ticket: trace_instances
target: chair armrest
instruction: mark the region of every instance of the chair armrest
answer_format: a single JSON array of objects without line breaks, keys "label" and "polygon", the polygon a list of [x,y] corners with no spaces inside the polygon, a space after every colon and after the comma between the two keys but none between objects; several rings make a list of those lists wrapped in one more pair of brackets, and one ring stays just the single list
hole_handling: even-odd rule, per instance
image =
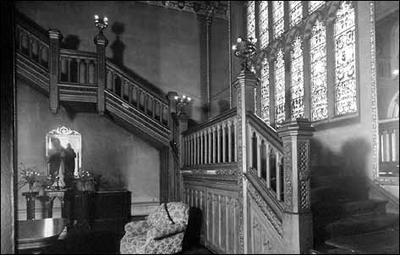
[{"label": "chair armrest", "polygon": [[148,230],[149,226],[146,220],[141,220],[143,221],[135,221],[127,223],[124,227],[125,231],[136,235],[138,234],[142,234],[146,232]]},{"label": "chair armrest", "polygon": [[158,240],[177,234],[185,231],[187,226],[187,224],[183,222],[179,222],[174,224],[169,224],[158,226],[152,227],[147,233],[147,240],[153,240],[151,239]]}]

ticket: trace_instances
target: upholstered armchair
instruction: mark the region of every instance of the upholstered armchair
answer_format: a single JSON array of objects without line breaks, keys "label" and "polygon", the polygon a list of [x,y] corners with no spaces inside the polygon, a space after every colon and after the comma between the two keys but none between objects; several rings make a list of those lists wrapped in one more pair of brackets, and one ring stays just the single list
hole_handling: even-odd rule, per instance
[{"label": "upholstered armchair", "polygon": [[146,220],[130,222],[125,225],[125,233],[120,243],[120,254],[168,254],[177,253],[182,250],[182,243],[187,225],[189,214],[189,206],[180,202],[171,202],[167,203],[168,213],[165,208],[165,204],[161,204],[156,210],[147,216]]}]

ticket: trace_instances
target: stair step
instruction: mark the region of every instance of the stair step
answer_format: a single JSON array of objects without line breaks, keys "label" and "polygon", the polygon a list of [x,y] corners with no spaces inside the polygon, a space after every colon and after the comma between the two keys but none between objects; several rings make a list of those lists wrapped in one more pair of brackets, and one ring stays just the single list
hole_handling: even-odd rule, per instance
[{"label": "stair step", "polygon": [[363,187],[354,187],[354,189],[346,188],[346,186],[339,186],[335,187],[323,186],[324,187],[313,188],[310,192],[311,199],[311,203],[317,203],[321,201],[328,201],[333,202],[361,200],[368,200],[368,189]]},{"label": "stair step", "polygon": [[348,250],[353,253],[382,254],[399,254],[399,229],[397,225],[397,228],[389,229],[362,234],[349,236],[339,237],[333,238],[325,242],[328,244],[340,248],[338,249]]},{"label": "stair step", "polygon": [[361,200],[359,201],[345,201],[333,203],[317,203],[312,205],[312,209],[314,217],[336,217],[334,218],[348,217],[353,215],[374,214],[382,214],[386,212],[386,207],[387,201],[381,200]]},{"label": "stair step", "polygon": [[310,181],[311,187],[329,186],[340,185],[363,185],[365,184],[364,179],[359,177],[360,176],[347,176],[327,175],[312,175]]},{"label": "stair step", "polygon": [[346,236],[360,234],[384,229],[395,226],[399,224],[399,214],[385,214],[381,215],[361,215],[344,218],[329,224],[325,227],[328,234],[331,238],[336,237],[342,236]]}]

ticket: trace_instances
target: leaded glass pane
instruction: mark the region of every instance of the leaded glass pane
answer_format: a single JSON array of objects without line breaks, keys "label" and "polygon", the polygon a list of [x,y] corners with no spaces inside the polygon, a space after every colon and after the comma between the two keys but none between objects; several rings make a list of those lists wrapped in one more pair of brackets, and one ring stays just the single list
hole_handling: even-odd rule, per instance
[{"label": "leaded glass pane", "polygon": [[289,1],[289,26],[290,28],[297,25],[302,19],[302,12],[303,10],[301,1]]},{"label": "leaded glass pane", "polygon": [[285,81],[284,60],[283,51],[282,49],[278,51],[277,56],[275,62],[274,70],[275,74],[274,73],[275,97],[275,114],[276,124],[277,128],[279,126],[281,122],[285,120]]},{"label": "leaded glass pane", "polygon": [[309,1],[308,6],[308,12],[311,13],[318,9],[320,7],[325,4],[325,1]]},{"label": "leaded glass pane", "polygon": [[256,38],[255,31],[255,1],[248,1],[247,10],[247,37],[250,38]]},{"label": "leaded glass pane", "polygon": [[260,1],[259,4],[259,22],[260,30],[259,28],[260,33],[259,37],[260,41],[260,46],[261,48],[265,48],[268,45],[269,41],[268,22],[268,1]]},{"label": "leaded glass pane", "polygon": [[312,121],[316,121],[328,118],[328,111],[327,88],[327,70],[326,63],[327,65],[326,52],[326,28],[323,23],[318,20],[312,30],[312,34],[310,40],[310,52],[311,58],[310,60],[311,64],[310,68],[311,74],[311,78],[310,82],[311,86],[311,117]]},{"label": "leaded glass pane", "polygon": [[304,92],[303,69],[303,54],[302,43],[301,38],[297,37],[292,46],[291,59],[291,84],[290,88],[291,100],[291,118],[294,119],[304,117]]},{"label": "leaded glass pane", "polygon": [[269,109],[270,100],[269,99],[269,65],[268,61],[264,61],[262,65],[261,74],[261,119],[265,122],[269,124],[270,124]]},{"label": "leaded glass pane", "polygon": [[334,27],[335,53],[336,60],[335,67],[335,83],[334,87],[335,93],[335,115],[341,115],[357,112],[357,102],[355,54],[355,16],[354,9],[350,2],[343,2],[337,13],[337,18]]},{"label": "leaded glass pane", "polygon": [[273,25],[273,38],[276,38],[283,34],[284,30],[284,1],[273,1],[272,4]]}]

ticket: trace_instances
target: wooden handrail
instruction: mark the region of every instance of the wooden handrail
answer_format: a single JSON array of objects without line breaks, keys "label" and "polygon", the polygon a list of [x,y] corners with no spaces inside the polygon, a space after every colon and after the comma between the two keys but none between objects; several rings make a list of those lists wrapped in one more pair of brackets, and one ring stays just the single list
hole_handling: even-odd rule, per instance
[{"label": "wooden handrail", "polygon": [[49,38],[46,30],[37,25],[36,23],[18,11],[17,10],[15,11],[16,15],[15,18],[17,25],[24,29],[34,36],[39,40],[46,44],[48,47],[49,43]]},{"label": "wooden handrail", "polygon": [[68,49],[60,49],[60,56],[63,57],[69,57],[83,59],[89,59],[97,61],[97,57],[96,53],[92,52],[83,51]]},{"label": "wooden handrail", "polygon": [[229,118],[235,116],[237,111],[236,108],[233,108],[217,116],[210,119],[206,122],[200,124],[182,133],[183,136],[185,136],[191,133],[193,133],[202,129],[204,129]]},{"label": "wooden handrail", "polygon": [[107,60],[106,65],[107,63],[107,68],[111,69],[112,70],[122,77],[139,87],[148,94],[156,98],[157,98],[158,101],[166,105],[168,105],[168,101],[166,97],[163,95],[161,95],[149,89],[136,79],[136,78],[129,74],[120,67],[111,62],[112,61]]},{"label": "wooden handrail", "polygon": [[251,112],[248,112],[247,115],[249,124],[254,128],[264,137],[282,153],[283,152],[282,141],[275,130]]}]

